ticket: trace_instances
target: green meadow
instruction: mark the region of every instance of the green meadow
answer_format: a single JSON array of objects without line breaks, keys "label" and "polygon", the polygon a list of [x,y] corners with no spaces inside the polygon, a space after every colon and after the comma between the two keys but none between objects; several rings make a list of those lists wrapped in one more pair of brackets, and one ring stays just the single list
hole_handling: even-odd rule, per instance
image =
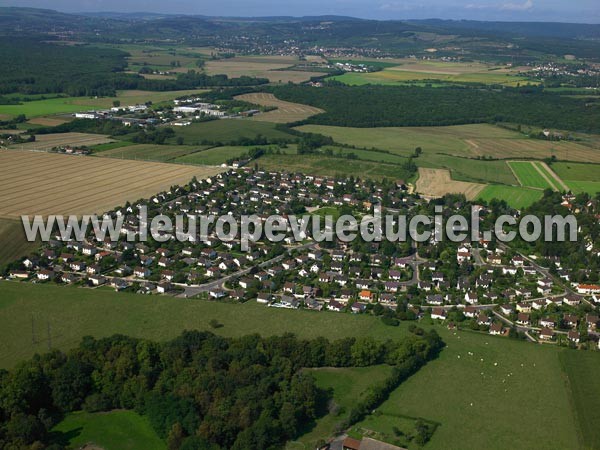
[{"label": "green meadow", "polygon": [[544,177],[536,168],[535,163],[527,161],[522,162],[513,161],[508,163],[514,172],[522,186],[541,189],[554,188],[554,185],[549,183]]},{"label": "green meadow", "polygon": [[196,94],[200,94],[207,91],[203,90],[189,90],[156,92],[132,90],[117,91],[117,97],[60,97],[48,99],[28,101],[18,105],[0,105],[0,114],[13,116],[24,114],[29,118],[49,115],[66,114],[83,111],[91,109],[108,108],[112,107],[114,101],[120,101],[122,106],[133,104],[145,103],[149,101],[155,103],[160,103],[172,100],[180,96]]},{"label": "green meadow", "polygon": [[79,412],[69,414],[52,429],[52,436],[57,443],[72,448],[83,448],[87,446],[93,446],[108,450],[166,450],[167,446],[157,435],[146,418],[132,411],[119,410],[110,412],[95,413]]},{"label": "green meadow", "polygon": [[[587,379],[600,369],[600,355],[535,344],[466,331],[451,332],[444,327],[421,322],[425,328],[435,327],[447,345],[440,355],[399,387],[378,410],[386,421],[388,416],[419,417],[439,425],[426,449],[508,449],[517,442],[524,448],[588,448],[581,439],[593,439],[594,431],[582,431],[596,423],[592,402],[600,395],[597,383]],[[0,349],[0,367],[8,368],[38,352],[48,351],[48,328],[53,347],[65,350],[76,346],[84,335],[101,337],[119,333],[162,341],[172,338],[185,329],[211,330],[226,336],[239,336],[250,333],[275,335],[291,332],[303,338],[325,336],[331,339],[368,335],[378,339],[398,339],[407,334],[408,323],[403,323],[398,327],[387,327],[376,317],[361,315],[267,308],[252,301],[242,304],[113,293],[109,290],[35,285],[12,282],[0,282],[0,337],[5,344]],[[384,375],[381,368],[370,368],[376,372],[367,374],[368,369],[339,369],[334,373],[315,374],[323,387],[332,387],[338,405],[350,405],[360,397],[364,385]],[[337,423],[340,416],[331,417],[325,410],[323,418],[310,426],[295,448],[312,448],[304,444],[321,435]],[[224,325],[217,330],[212,329],[209,322],[214,318]],[[370,417],[370,427],[388,426],[377,422],[377,415]],[[588,426],[579,418],[590,416]]]},{"label": "green meadow", "polygon": [[543,192],[539,190],[513,186],[493,185],[487,185],[480,193],[478,198],[488,202],[494,199],[503,200],[513,207],[519,209],[529,206],[542,198]]},{"label": "green meadow", "polygon": [[565,183],[575,193],[587,192],[591,195],[595,195],[600,192],[600,164],[589,164],[565,162],[552,163],[552,169]]},{"label": "green meadow", "polygon": [[[198,123],[194,123],[188,126],[178,127],[174,127],[177,137],[183,137],[186,145],[196,145],[201,144],[205,141],[226,145],[234,142],[240,139],[255,139],[258,135],[271,140],[279,139],[284,140],[294,140],[295,138],[289,134],[276,129],[274,123],[239,119],[224,119]],[[174,144],[176,138],[172,138]]]}]

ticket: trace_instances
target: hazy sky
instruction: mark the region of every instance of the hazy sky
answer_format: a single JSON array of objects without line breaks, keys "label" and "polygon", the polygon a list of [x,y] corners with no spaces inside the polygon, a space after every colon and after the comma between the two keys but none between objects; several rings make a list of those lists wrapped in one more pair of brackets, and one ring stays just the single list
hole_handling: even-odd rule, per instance
[{"label": "hazy sky", "polygon": [[488,20],[547,21],[600,23],[600,0],[393,0],[304,0],[300,1],[270,0],[91,0],[0,0],[0,6],[27,6],[52,9],[68,12],[114,11],[123,12],[149,12],[195,14],[228,16],[321,15],[328,14],[381,19],[440,18]]}]

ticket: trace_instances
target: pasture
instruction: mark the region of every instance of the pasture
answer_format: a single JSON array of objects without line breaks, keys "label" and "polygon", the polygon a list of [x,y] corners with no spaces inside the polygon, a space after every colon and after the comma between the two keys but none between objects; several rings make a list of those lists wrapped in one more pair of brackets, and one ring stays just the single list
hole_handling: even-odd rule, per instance
[{"label": "pasture", "polygon": [[[0,281],[0,338],[4,344],[0,347],[0,368],[8,368],[23,360],[48,349],[48,324],[53,348],[64,350],[71,349],[78,345],[83,336],[107,337],[117,333],[161,341],[169,340],[177,336],[184,330],[204,330],[216,332],[225,336],[241,336],[252,333],[279,335],[290,332],[304,338],[312,338],[326,334],[332,338],[370,334],[379,339],[386,339],[392,330],[394,336],[401,336],[407,333],[406,326],[393,330],[377,319],[364,315],[342,315],[332,312],[318,312],[303,310],[288,311],[280,308],[268,308],[253,301],[242,304],[183,299],[170,297],[117,293],[109,289],[94,289]],[[215,330],[209,325],[214,317],[224,326]],[[32,318],[36,335],[36,339],[32,341]]]},{"label": "pasture", "polygon": [[46,134],[36,135],[36,141],[20,144],[15,144],[10,148],[21,150],[27,150],[48,151],[56,147],[66,146],[79,147],[85,146],[89,147],[97,145],[110,143],[115,141],[108,136],[99,134],[79,133],[72,132],[74,133],[66,133]]},{"label": "pasture", "polygon": [[[290,141],[296,139],[292,135],[276,129],[273,123],[253,121],[246,119],[221,119],[198,123],[194,123],[188,126],[180,127],[174,127],[176,135],[176,137],[183,137],[186,145],[201,145],[208,142],[216,144],[219,143],[223,145],[232,144],[241,139],[254,139],[258,136],[262,136],[270,140],[286,140]],[[172,138],[173,144],[177,138]]]},{"label": "pasture", "polygon": [[471,124],[465,125],[434,127],[397,127],[361,128],[309,125],[298,127],[299,131],[318,133],[331,137],[339,143],[365,148],[374,147],[407,156],[411,155],[416,147],[422,147],[424,156],[437,153],[471,158],[488,157],[498,159],[523,158],[542,159],[554,156],[561,160],[589,162],[600,162],[600,153],[593,147],[574,142],[558,142],[527,138],[517,132],[487,124]]},{"label": "pasture", "polygon": [[206,146],[161,145],[149,144],[140,144],[138,145],[132,145],[122,146],[102,151],[95,151],[96,156],[146,161],[171,162],[178,158],[204,150]]},{"label": "pasture", "polygon": [[475,183],[453,180],[449,171],[445,169],[433,169],[419,167],[419,177],[416,183],[416,191],[421,194],[427,197],[441,197],[446,194],[450,193],[457,194],[464,194],[469,201],[478,198],[479,193],[485,188],[486,185]]},{"label": "pasture", "polygon": [[542,198],[543,192],[540,190],[514,186],[494,185],[487,185],[479,194],[477,198],[489,202],[493,199],[502,200],[514,208],[520,209],[529,206]]},{"label": "pasture", "polygon": [[[376,410],[385,415],[403,415],[422,418],[440,423],[426,449],[502,449],[514,447],[517,442],[519,448],[583,448],[578,440],[577,423],[571,404],[571,396],[565,381],[559,357],[564,352],[568,351],[503,338],[464,332],[440,332],[447,346],[438,358],[428,364],[394,391],[388,400]],[[581,389],[589,394],[596,391],[585,386]],[[596,358],[593,367],[600,368],[600,359]],[[580,372],[580,376],[588,378],[590,372]],[[581,355],[577,352],[573,358],[579,359]]]},{"label": "pasture", "polygon": [[600,420],[600,410],[595,406],[596,400],[600,395],[600,381],[598,377],[589,375],[597,373],[600,356],[596,353],[587,353],[581,354],[577,352],[569,351],[560,353],[560,360],[576,415],[576,419],[579,425],[581,440],[586,448],[600,448],[600,430],[597,425]]},{"label": "pasture", "polygon": [[27,241],[21,222],[17,220],[0,218],[0,241],[3,245],[0,245],[0,267],[8,263],[13,262],[18,259],[29,254],[37,248],[39,244],[37,241],[32,243]]},{"label": "pasture", "polygon": [[312,116],[324,112],[321,109],[305,105],[283,101],[276,98],[273,94],[267,93],[254,93],[250,94],[246,94],[235,97],[237,99],[262,106],[275,107],[278,109],[256,115],[252,119],[254,120],[281,123],[287,123],[300,121]]},{"label": "pasture", "polygon": [[[585,448],[578,440],[577,416],[590,413],[590,424],[596,424],[595,416],[588,408],[598,395],[595,383],[589,382],[589,375],[600,370],[598,355],[539,345],[466,331],[455,332],[423,322],[424,328],[434,327],[448,345],[439,356],[402,384],[378,410],[383,414],[420,417],[440,424],[427,448],[435,449],[508,448],[518,442],[527,448]],[[373,316],[269,308],[250,302],[239,304],[115,293],[105,290],[35,285],[2,281],[0,285],[0,337],[5,344],[0,349],[0,367],[7,368],[48,348],[47,330],[49,324],[53,347],[65,350],[76,346],[84,335],[99,337],[120,333],[162,341],[175,337],[184,329],[209,330],[227,336],[239,336],[255,332],[265,335],[278,335],[289,331],[304,339],[325,335],[331,339],[369,335],[377,339],[398,339],[407,334],[408,323],[403,323],[398,327],[388,327]],[[318,382],[334,387],[334,397],[340,405],[349,403],[363,391],[359,387],[381,375],[378,368],[371,368],[374,372],[364,369],[340,369],[335,373],[316,374]],[[336,418],[325,414],[323,426],[320,421],[299,440],[305,443],[317,438],[337,423]],[[578,393],[574,394],[567,383],[559,357],[565,352],[570,352],[568,376],[577,381]],[[214,318],[225,326],[217,330],[211,329],[210,322]],[[37,336],[32,344],[32,317]],[[299,443],[294,448],[313,448]],[[473,432],[460,432],[466,426]],[[579,399],[572,403],[573,395]]]},{"label": "pasture", "polygon": [[0,217],[15,218],[21,215],[82,214],[101,213],[130,201],[148,197],[175,184],[184,184],[190,181],[192,177],[204,178],[218,173],[220,169],[212,167],[195,167],[179,165],[64,155],[50,153],[6,150],[0,152],[0,165],[3,169],[0,175]]},{"label": "pasture", "polygon": [[105,450],[166,450],[166,445],[155,432],[146,418],[133,411],[118,410],[109,412],[94,413],[80,412],[70,413],[52,429],[53,439],[56,443],[73,448],[101,448]]}]

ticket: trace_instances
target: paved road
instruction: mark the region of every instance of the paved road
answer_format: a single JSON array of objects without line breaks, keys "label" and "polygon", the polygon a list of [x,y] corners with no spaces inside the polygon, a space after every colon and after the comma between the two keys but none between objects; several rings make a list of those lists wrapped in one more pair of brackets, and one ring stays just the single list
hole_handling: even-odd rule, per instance
[{"label": "paved road", "polygon": [[[178,295],[179,298],[187,298],[192,297],[204,292],[207,292],[213,289],[219,288],[229,280],[243,276],[251,272],[254,267],[251,267],[220,278],[220,279],[201,285],[190,286],[185,284],[176,284],[176,286],[183,288],[184,292]],[[318,247],[317,243],[313,242],[294,247],[288,249],[288,251],[276,257],[258,264],[256,267],[263,268],[268,267],[280,261],[289,256],[292,251]]]}]

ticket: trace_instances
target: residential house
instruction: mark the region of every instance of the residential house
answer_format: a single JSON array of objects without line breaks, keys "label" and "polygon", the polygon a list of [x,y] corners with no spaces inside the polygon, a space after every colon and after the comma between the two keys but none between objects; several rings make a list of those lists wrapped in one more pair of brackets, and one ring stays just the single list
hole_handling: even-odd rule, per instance
[{"label": "residential house", "polygon": [[271,294],[267,293],[258,293],[257,298],[257,303],[265,304],[269,304],[270,303],[272,298]]},{"label": "residential house", "polygon": [[504,333],[502,323],[498,322],[497,322],[495,323],[494,323],[490,326],[489,333],[491,335],[501,335]]},{"label": "residential house", "polygon": [[435,319],[442,320],[446,320],[447,316],[447,312],[442,308],[433,308],[431,312],[431,318],[435,320]]},{"label": "residential house", "polygon": [[328,304],[328,310],[339,312],[343,311],[344,307],[345,306],[341,303],[335,300],[330,300]]},{"label": "residential house", "polygon": [[563,321],[565,325],[572,328],[576,328],[578,324],[579,320],[579,317],[575,314],[564,314],[563,317]]},{"label": "residential house", "polygon": [[572,330],[568,332],[568,337],[569,341],[574,342],[572,343],[578,344],[580,341],[580,334],[579,332],[575,330]]},{"label": "residential house", "polygon": [[474,292],[467,292],[464,297],[466,302],[470,304],[477,304],[478,302],[478,297],[476,293]]},{"label": "residential house", "polygon": [[554,329],[556,327],[556,323],[554,319],[546,317],[542,318],[541,318],[539,323],[541,327]]},{"label": "residential house", "polygon": [[540,340],[548,341],[553,339],[554,337],[554,332],[552,329],[546,328],[544,328],[540,331],[539,336]]},{"label": "residential house", "polygon": [[520,312],[522,313],[518,313],[516,323],[523,326],[529,326],[530,324],[530,316],[528,313]]}]

